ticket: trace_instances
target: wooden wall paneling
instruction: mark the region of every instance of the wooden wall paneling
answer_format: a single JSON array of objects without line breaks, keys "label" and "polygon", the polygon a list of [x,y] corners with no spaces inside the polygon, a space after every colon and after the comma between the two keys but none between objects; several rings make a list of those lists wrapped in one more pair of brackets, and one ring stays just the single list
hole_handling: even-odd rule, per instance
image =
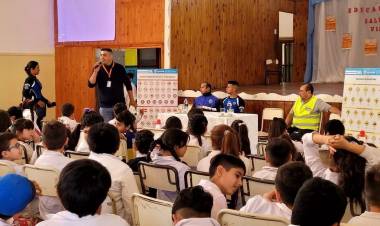
[{"label": "wooden wall paneling", "polygon": [[306,67],[306,56],[307,34],[308,12],[308,0],[299,0],[295,1],[296,11],[294,17],[294,46],[293,69],[293,73],[292,82],[304,82],[304,75]]}]

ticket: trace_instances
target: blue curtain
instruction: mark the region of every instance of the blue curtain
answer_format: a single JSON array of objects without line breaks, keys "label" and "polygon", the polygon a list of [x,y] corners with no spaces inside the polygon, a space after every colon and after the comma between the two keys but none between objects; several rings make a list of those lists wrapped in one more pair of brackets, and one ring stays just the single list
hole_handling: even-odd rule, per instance
[{"label": "blue curtain", "polygon": [[329,0],[309,0],[308,13],[308,20],[307,41],[307,55],[306,68],[304,78],[304,82],[307,83],[312,81],[313,67],[313,61],[314,41],[314,32],[315,20],[314,15],[315,5],[316,5]]}]

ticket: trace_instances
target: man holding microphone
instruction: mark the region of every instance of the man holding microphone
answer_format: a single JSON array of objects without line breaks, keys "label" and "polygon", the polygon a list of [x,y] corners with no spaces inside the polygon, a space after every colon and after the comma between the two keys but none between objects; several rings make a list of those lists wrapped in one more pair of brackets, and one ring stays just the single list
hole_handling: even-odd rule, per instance
[{"label": "man holding microphone", "polygon": [[111,48],[102,48],[100,55],[100,62],[98,62],[94,65],[92,73],[88,81],[88,87],[91,88],[96,87],[100,108],[100,113],[103,117],[106,122],[110,121],[113,117],[113,106],[117,103],[125,103],[124,93],[123,88],[125,86],[127,90],[130,101],[130,105],[136,107],[136,103],[132,91],[131,83],[126,73],[124,66],[115,62],[114,62]]}]

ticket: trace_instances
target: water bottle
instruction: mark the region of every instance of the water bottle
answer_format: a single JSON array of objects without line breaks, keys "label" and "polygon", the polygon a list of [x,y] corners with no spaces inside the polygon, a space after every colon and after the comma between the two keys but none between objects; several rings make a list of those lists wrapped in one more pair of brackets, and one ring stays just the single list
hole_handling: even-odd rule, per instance
[{"label": "water bottle", "polygon": [[232,108],[232,104],[233,103],[229,102],[227,104],[227,112],[232,113],[230,112],[234,112]]},{"label": "water bottle", "polygon": [[187,114],[188,110],[188,102],[187,98],[185,98],[183,103],[184,105],[184,112],[186,112]]}]

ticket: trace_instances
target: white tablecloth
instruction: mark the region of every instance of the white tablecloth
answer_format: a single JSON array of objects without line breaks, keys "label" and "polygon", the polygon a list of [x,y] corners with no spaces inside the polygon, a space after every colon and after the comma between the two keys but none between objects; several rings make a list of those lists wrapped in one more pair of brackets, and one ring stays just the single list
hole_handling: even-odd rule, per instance
[{"label": "white tablecloth", "polygon": [[[251,146],[251,152],[256,155],[256,147],[258,140],[258,114],[247,114],[243,113],[235,114],[236,113],[228,114],[224,113],[223,117],[221,112],[203,112],[208,120],[208,126],[207,131],[210,132],[213,127],[220,124],[225,124],[230,126],[234,120],[242,120],[247,125],[248,129]],[[176,116],[181,120],[184,130],[187,130],[188,120],[187,114],[183,113],[158,113],[158,117],[161,121],[161,125],[165,125],[166,120],[171,116]]]}]

